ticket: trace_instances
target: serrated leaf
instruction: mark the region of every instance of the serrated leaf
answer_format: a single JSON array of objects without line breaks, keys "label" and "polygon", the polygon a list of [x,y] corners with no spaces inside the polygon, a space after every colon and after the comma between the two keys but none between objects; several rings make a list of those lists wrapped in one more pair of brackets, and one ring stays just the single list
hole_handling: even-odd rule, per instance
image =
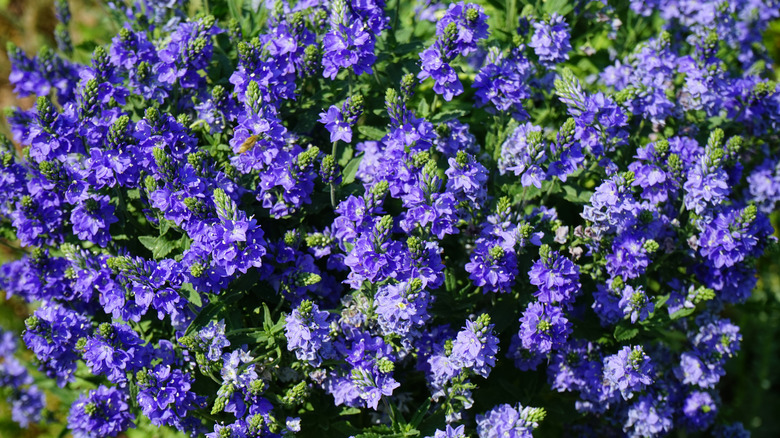
[{"label": "serrated leaf", "polygon": [[195,291],[193,287],[190,283],[183,283],[180,289],[183,293],[184,296],[189,302],[198,307],[202,307],[203,305],[201,297],[199,292]]},{"label": "serrated leaf", "polygon": [[639,329],[629,326],[621,324],[621,325],[616,326],[613,335],[616,340],[621,342],[629,340],[635,338],[639,332]]},{"label": "serrated leaf", "polygon": [[371,140],[380,140],[386,135],[385,131],[375,127],[371,126],[362,125],[358,127],[358,131],[366,137]]},{"label": "serrated leaf", "polygon": [[351,183],[355,180],[355,176],[361,161],[364,155],[360,155],[360,156],[353,158],[345,167],[343,171],[342,178],[342,184],[346,185]]},{"label": "serrated leaf", "polygon": [[173,222],[169,220],[162,218],[161,217],[160,223],[160,227],[159,232],[160,230],[160,236],[162,236],[166,234],[170,228]]},{"label": "serrated leaf", "polygon": [[145,247],[151,251],[153,251],[157,244],[157,237],[153,236],[139,236],[138,239],[141,244]]}]

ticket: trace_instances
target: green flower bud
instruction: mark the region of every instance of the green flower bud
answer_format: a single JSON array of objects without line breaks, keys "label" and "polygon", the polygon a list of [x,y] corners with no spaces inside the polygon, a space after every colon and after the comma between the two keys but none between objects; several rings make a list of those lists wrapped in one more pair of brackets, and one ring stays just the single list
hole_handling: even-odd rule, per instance
[{"label": "green flower bud", "polygon": [[404,101],[408,101],[413,95],[413,88],[416,86],[417,82],[415,78],[415,75],[411,73],[407,73],[402,77],[401,82],[400,88],[401,92],[401,97]]},{"label": "green flower bud", "polygon": [[663,139],[665,140],[660,140],[655,143],[654,147],[655,151],[659,156],[663,156],[667,153],[669,149],[669,145],[668,140]]},{"label": "green flower bud", "polygon": [[313,285],[319,283],[321,280],[321,276],[315,273],[303,272],[296,275],[295,281],[295,285],[299,287],[305,287]]},{"label": "green flower bud", "polygon": [[390,373],[394,371],[394,363],[388,359],[384,357],[378,360],[377,363],[378,368],[381,373],[386,373],[384,374]]},{"label": "green flower bud", "polygon": [[523,412],[526,422],[531,423],[540,423],[545,419],[546,415],[546,410],[543,408],[531,408]]},{"label": "green flower bud", "polygon": [[199,262],[194,262],[190,267],[189,271],[192,276],[196,278],[198,278],[202,276],[205,272],[205,267]]},{"label": "green flower bud", "polygon": [[29,317],[25,320],[25,325],[28,331],[29,330],[37,330],[40,325],[40,321],[38,317],[34,315]]},{"label": "green flower bud", "polygon": [[504,249],[499,245],[494,245],[496,246],[491,247],[489,251],[489,255],[492,260],[496,260],[500,259],[504,257],[505,253]]},{"label": "green flower bud", "polygon": [[389,183],[384,180],[378,182],[373,186],[371,187],[370,191],[375,201],[377,201],[384,198],[389,190]]},{"label": "green flower bud", "polygon": [[315,146],[311,146],[310,148],[303,152],[298,155],[298,168],[303,171],[311,167],[314,162],[319,154],[319,148]]},{"label": "green flower bud", "polygon": [[644,242],[643,247],[645,251],[649,253],[653,253],[657,251],[659,249],[659,245],[656,241],[652,239],[649,239]]}]

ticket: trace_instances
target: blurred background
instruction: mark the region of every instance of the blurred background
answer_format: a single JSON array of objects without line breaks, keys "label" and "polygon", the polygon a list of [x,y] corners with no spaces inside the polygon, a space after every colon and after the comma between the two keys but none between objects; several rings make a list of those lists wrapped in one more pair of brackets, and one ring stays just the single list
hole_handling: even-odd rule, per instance
[{"label": "blurred background", "polygon": [[[719,383],[723,403],[721,418],[741,422],[757,437],[780,437],[780,324],[780,254],[766,254],[759,262],[759,281],[752,297],[745,305],[728,310],[727,316],[741,327],[743,338],[742,349],[737,357],[731,359],[727,367],[727,376]],[[18,106],[27,109],[33,105],[34,98],[17,99],[8,80],[10,65],[5,49],[8,42],[12,42],[29,54],[34,54],[44,45],[57,47],[53,35],[57,21],[54,14],[53,0],[0,0],[0,76],[0,108]],[[118,30],[106,11],[105,1],[69,0],[73,18],[70,25],[76,61],[87,62],[94,46],[86,42],[107,43]],[[66,437],[65,417],[50,418],[50,422],[22,430],[11,420],[10,409],[0,388],[0,438],[23,437]],[[0,327],[18,334],[24,329],[24,320],[30,312],[25,303],[13,298],[7,300],[4,293],[0,293]],[[67,413],[67,406],[58,409],[59,404],[71,404],[74,395],[69,391],[62,390],[33,370],[38,386],[53,393],[56,397],[47,397],[52,412]],[[776,80],[780,80],[780,20],[773,23],[763,39],[774,61]],[[141,423],[138,430],[128,432],[121,436],[145,438],[179,436],[168,429],[161,430]],[[17,250],[4,244],[0,248],[0,264],[15,257]],[[780,229],[780,212],[776,212],[771,219],[776,230]],[[4,116],[0,120],[0,132],[9,135]]]}]

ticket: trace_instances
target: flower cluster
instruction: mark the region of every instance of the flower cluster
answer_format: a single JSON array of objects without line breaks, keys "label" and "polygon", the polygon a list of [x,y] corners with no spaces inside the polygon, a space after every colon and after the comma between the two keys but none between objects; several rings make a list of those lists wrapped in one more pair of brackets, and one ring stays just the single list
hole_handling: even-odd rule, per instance
[{"label": "flower cluster", "polygon": [[[0,288],[29,313],[21,338],[30,353],[17,354],[14,335],[0,331],[0,377],[16,422],[24,427],[50,417],[63,421],[75,437],[117,437],[129,428],[170,427],[194,436],[242,438],[312,436],[528,437],[537,432],[558,436],[659,436],[673,432],[731,436],[741,433],[719,395],[719,384],[742,341],[739,327],[723,315],[749,298],[756,283],[756,260],[777,243],[769,217],[780,200],[780,87],[771,81],[760,33],[779,15],[773,1],[740,3],[653,0],[618,8],[598,3],[533,2],[521,8],[513,2],[464,3],[357,1],[203,2],[210,9],[191,18],[183,1],[108,2],[121,24],[116,37],[94,44],[72,44],[68,1],[57,0],[57,47],[31,56],[10,45],[11,83],[19,96],[36,96],[33,107],[6,113],[12,139],[0,138],[0,239],[19,256],[0,267]],[[73,392],[69,409],[49,403],[26,369],[24,357],[58,385],[49,397]]]}]

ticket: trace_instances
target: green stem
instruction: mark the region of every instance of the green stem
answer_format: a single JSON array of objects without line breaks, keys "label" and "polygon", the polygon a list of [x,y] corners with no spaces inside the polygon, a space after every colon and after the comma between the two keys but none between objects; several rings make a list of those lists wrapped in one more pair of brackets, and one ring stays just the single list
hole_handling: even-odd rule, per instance
[{"label": "green stem", "polygon": [[[328,185],[330,185],[330,198],[332,207],[335,209],[337,204],[336,205],[335,186],[333,182],[332,182]],[[339,141],[334,141],[332,145],[332,150],[331,154],[335,161],[336,157],[337,147],[337,142]]]}]

